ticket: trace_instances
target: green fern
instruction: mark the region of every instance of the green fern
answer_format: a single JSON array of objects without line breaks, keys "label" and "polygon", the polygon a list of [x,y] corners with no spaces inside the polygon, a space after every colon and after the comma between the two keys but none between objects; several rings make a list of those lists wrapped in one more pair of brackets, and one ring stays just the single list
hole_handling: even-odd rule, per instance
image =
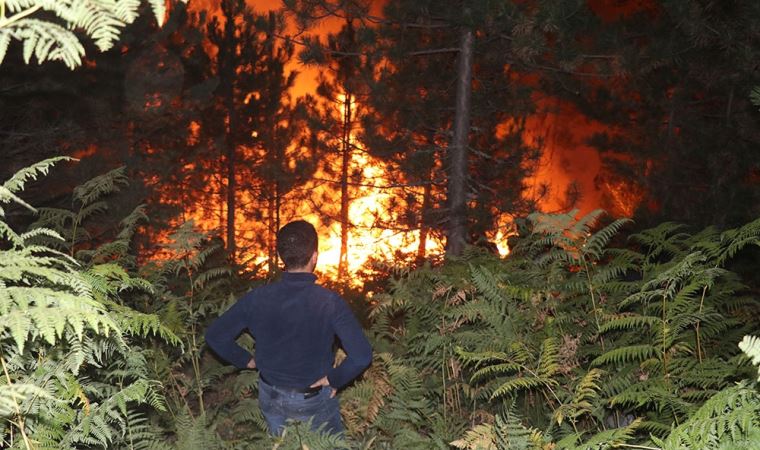
[{"label": "green fern", "polygon": [[[107,263],[89,264],[61,251],[68,250],[71,245],[61,237],[66,230],[39,226],[17,234],[0,218],[7,245],[0,253],[0,359],[4,375],[0,380],[0,411],[9,421],[0,438],[2,447],[25,445],[28,449],[34,441],[37,448],[119,447],[127,435],[134,408],[145,405],[156,410],[166,409],[162,385],[150,378],[144,351],[136,349],[133,341],[155,336],[167,343],[177,342],[177,338],[161,324],[156,316],[138,313],[123,304],[123,296],[130,291],[152,292],[152,287],[144,280],[129,273],[117,258]],[[2,203],[14,202],[32,211],[37,211],[17,197],[27,181],[45,173],[59,158],[40,163],[19,172],[3,185]],[[96,203],[101,195],[94,195],[90,200]],[[77,226],[86,226],[84,218]],[[23,439],[12,439],[19,434]]]},{"label": "green fern", "polygon": [[659,439],[653,436],[653,441],[665,450],[703,449],[705,450],[731,448],[748,450],[755,448],[760,440],[760,394],[754,389],[748,387],[746,383],[741,383],[735,386],[724,389],[708,400],[684,423],[674,429],[666,439]]},{"label": "green fern", "polygon": [[[5,0],[0,5],[0,65],[12,41],[18,41],[22,44],[24,61],[29,64],[33,56],[40,63],[47,61],[59,60],[72,69],[80,65],[85,52],[84,48],[75,31],[80,30],[90,37],[101,51],[109,50],[118,39],[124,26],[132,23],[137,17],[141,2],[137,0],[107,1],[83,0]],[[166,12],[165,2],[161,0],[150,0],[149,3],[160,26],[163,22]]]}]

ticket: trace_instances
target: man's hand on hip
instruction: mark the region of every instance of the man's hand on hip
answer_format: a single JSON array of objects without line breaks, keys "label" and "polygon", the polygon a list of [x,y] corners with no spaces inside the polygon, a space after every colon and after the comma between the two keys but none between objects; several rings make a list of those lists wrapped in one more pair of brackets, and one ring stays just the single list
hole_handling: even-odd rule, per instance
[{"label": "man's hand on hip", "polygon": [[256,364],[254,359],[252,357],[247,364],[246,368],[250,369],[254,369],[256,368]]},{"label": "man's hand on hip", "polygon": [[323,387],[325,386],[330,387],[331,391],[330,398],[334,398],[336,394],[337,390],[336,389],[331,387],[327,378],[327,376],[324,376],[309,386],[313,388],[318,387]]}]

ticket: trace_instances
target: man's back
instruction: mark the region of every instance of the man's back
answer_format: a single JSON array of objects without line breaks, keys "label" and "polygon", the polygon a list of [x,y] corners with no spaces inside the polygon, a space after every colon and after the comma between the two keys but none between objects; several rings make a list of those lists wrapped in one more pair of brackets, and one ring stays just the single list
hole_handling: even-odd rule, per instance
[{"label": "man's back", "polygon": [[[371,348],[358,348],[366,341],[358,324],[344,302],[337,294],[313,283],[316,278],[313,274],[285,272],[280,282],[262,288],[252,294],[250,309],[252,334],[256,340],[256,363],[264,377],[275,385],[290,387],[305,387],[327,374],[331,382],[340,386],[344,383],[329,376],[334,358],[333,350],[334,336],[339,335],[349,354],[353,348],[356,357],[366,356],[367,360],[371,357]],[[355,368],[357,373],[367,365]]]},{"label": "man's back", "polygon": [[[250,358],[249,354],[235,343],[234,339],[247,328],[256,341],[256,365],[265,379],[276,386],[300,388],[308,386],[326,374],[332,387],[340,388],[361,372],[368,365],[371,358],[371,349],[358,322],[344,301],[335,293],[316,284],[316,276],[311,273],[296,273],[284,272],[281,281],[255,289],[244,296],[209,327],[206,336],[207,343],[221,356],[240,368],[245,368]],[[337,368],[332,367],[334,356],[332,349],[336,335],[349,357]]]},{"label": "man's back", "polygon": [[[206,332],[206,343],[221,357],[239,368],[256,368],[260,369],[259,392],[259,403],[272,434],[280,434],[288,420],[312,420],[313,428],[324,424],[327,430],[338,433],[343,429],[335,392],[360,374],[371,362],[372,350],[356,318],[339,295],[316,284],[316,277],[313,273],[318,257],[318,237],[313,225],[301,220],[289,223],[279,230],[277,236],[277,250],[287,269],[280,281],[249,292],[213,323]],[[235,342],[236,338],[247,329],[256,341],[256,358]],[[334,354],[333,345],[337,336],[347,356],[337,367],[333,367]]]}]

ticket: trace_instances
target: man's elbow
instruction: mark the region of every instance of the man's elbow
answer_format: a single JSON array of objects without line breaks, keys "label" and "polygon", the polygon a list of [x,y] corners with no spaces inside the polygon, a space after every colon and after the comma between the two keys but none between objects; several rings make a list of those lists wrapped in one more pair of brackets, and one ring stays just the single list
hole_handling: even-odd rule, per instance
[{"label": "man's elbow", "polygon": [[365,352],[361,352],[357,359],[357,363],[362,369],[366,369],[371,363],[373,358],[373,353],[371,347],[368,347]]},{"label": "man's elbow", "polygon": [[204,337],[205,341],[208,347],[215,351],[220,347],[221,343],[221,339],[219,335],[215,333],[211,327],[205,332]]}]

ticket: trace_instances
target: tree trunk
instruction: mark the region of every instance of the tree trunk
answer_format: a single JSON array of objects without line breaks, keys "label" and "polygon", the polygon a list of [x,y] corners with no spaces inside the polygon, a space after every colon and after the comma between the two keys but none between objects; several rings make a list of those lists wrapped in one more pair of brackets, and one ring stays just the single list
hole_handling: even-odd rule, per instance
[{"label": "tree trunk", "polygon": [[[281,221],[280,214],[282,199],[280,186],[280,182],[277,180],[275,187],[275,222],[274,224],[275,226],[274,230],[276,234],[281,227]],[[275,251],[275,265],[278,261],[278,256]]]},{"label": "tree trunk", "polygon": [[225,4],[223,9],[226,17],[223,42],[225,47],[219,49],[219,73],[222,83],[227,122],[225,129],[226,159],[226,179],[227,183],[226,202],[226,240],[228,253],[234,260],[236,251],[236,229],[235,218],[236,208],[235,199],[236,183],[235,176],[236,144],[235,140],[237,135],[234,92],[235,68],[235,27],[234,14],[231,4]]},{"label": "tree trunk", "polygon": [[[228,133],[227,148],[227,194],[226,198],[227,204],[227,221],[226,225],[227,237],[227,250],[234,260],[236,251],[235,232],[236,228],[235,223],[235,191],[236,187],[235,178],[235,145],[230,136],[233,133]],[[229,116],[230,126],[232,130],[232,125],[234,112]]]},{"label": "tree trunk", "polygon": [[[281,179],[283,171],[283,152],[277,137],[277,124],[275,120],[271,125],[271,140],[267,145],[267,152],[272,154],[273,160],[271,166],[274,167],[274,186],[268,202],[269,210],[269,235],[268,244],[269,248],[268,261],[270,274],[274,274],[277,269],[279,260],[276,245],[276,237],[280,227],[281,191]],[[268,17],[269,27],[267,36],[268,48],[267,46],[268,57],[271,62],[276,60],[273,32],[276,28],[275,18],[275,13],[271,10]]]},{"label": "tree trunk", "polygon": [[472,88],[473,32],[465,27],[462,32],[457,74],[457,81],[456,104],[453,131],[453,137],[449,150],[449,169],[447,190],[448,210],[448,228],[446,248],[446,256],[457,256],[461,254],[466,244],[467,228],[467,203],[468,169],[468,137],[470,125],[470,108]]},{"label": "tree trunk", "polygon": [[266,239],[268,272],[271,276],[277,269],[276,264],[277,264],[276,257],[276,234],[277,230],[275,223],[275,200],[273,195],[267,201],[268,218],[267,235]]},{"label": "tree trunk", "polygon": [[352,93],[346,89],[343,117],[343,121],[341,159],[341,200],[340,217],[341,231],[340,252],[338,270],[338,276],[342,279],[346,275],[347,267],[348,239],[349,217],[349,205],[348,180],[351,155],[351,146],[350,142],[351,134],[351,117],[352,113],[351,109]]}]

